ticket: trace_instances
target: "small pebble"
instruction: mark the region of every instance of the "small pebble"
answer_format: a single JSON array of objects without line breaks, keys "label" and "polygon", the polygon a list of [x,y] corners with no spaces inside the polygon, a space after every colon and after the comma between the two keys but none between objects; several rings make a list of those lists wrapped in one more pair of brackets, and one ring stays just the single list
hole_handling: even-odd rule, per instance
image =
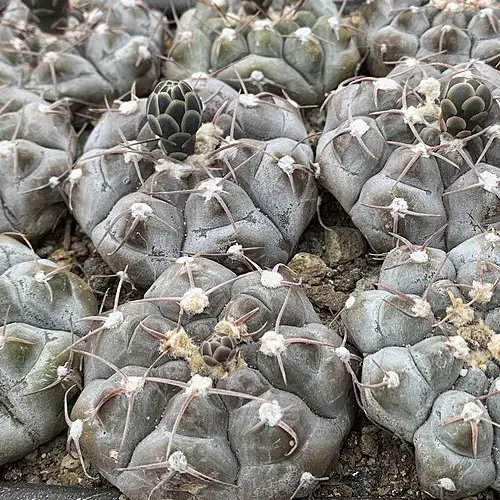
[{"label": "small pebble", "polygon": [[325,249],[322,256],[328,266],[334,266],[351,261],[365,253],[366,249],[366,242],[359,230],[351,228],[341,227],[334,227],[324,231],[325,245]]}]

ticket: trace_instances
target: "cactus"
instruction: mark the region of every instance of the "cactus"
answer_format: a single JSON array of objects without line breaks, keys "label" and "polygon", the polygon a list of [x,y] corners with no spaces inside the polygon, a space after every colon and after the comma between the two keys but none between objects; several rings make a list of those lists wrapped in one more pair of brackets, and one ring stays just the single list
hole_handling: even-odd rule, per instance
[{"label": "cactus", "polygon": [[488,61],[494,66],[499,62],[500,44],[499,30],[500,26],[500,12],[496,0],[477,1],[421,0],[414,2],[406,0],[373,0],[362,7],[355,21],[360,49],[367,53],[366,66],[369,74],[377,77],[386,76],[397,62],[406,57],[416,58],[446,65],[453,65],[479,59]]},{"label": "cactus", "polygon": [[342,313],[342,320],[350,339],[365,356],[360,384],[362,406],[370,418],[415,445],[415,456],[421,488],[436,497],[456,499],[474,495],[495,483],[499,456],[493,449],[500,425],[497,408],[498,390],[491,378],[499,358],[500,323],[498,317],[500,298],[498,290],[500,257],[497,231],[490,229],[463,242],[448,253],[427,244],[417,245],[404,241],[387,255],[382,266],[377,290],[357,292],[350,297]]},{"label": "cactus", "polygon": [[3,324],[0,336],[0,395],[2,402],[0,448],[0,465],[21,458],[56,435],[66,426],[64,410],[68,398],[73,397],[81,386],[81,377],[77,369],[77,363],[69,349],[75,335],[82,335],[81,317],[97,314],[97,304],[89,287],[74,274],[48,260],[39,259],[34,252],[10,236],[0,235],[1,258],[0,263],[0,308],[3,318]]},{"label": "cactus", "polygon": [[265,498],[288,499],[300,490],[307,493],[317,484],[317,479],[304,483],[304,478],[322,478],[330,469],[353,421],[354,410],[350,371],[355,369],[355,362],[337,334],[318,323],[318,317],[291,274],[285,269],[254,271],[239,277],[223,266],[207,259],[182,257],[165,271],[146,293],[144,299],[119,306],[102,317],[95,327],[91,325],[85,348],[85,388],[73,408],[71,419],[84,422],[80,442],[83,452],[99,470],[124,493],[134,499],[160,498],[173,491],[182,492],[188,484],[195,488],[200,498],[235,499]]},{"label": "cactus", "polygon": [[62,101],[50,104],[39,97],[28,92],[21,92],[12,85],[0,89],[1,122],[0,127],[0,156],[2,160],[3,176],[0,192],[3,208],[0,217],[0,231],[15,231],[23,233],[28,239],[35,240],[52,230],[65,211],[64,197],[60,187],[70,170],[70,166],[76,158],[76,134],[71,124],[71,113]]},{"label": "cactus", "polygon": [[282,93],[300,104],[307,105],[323,101],[325,93],[333,89],[343,80],[353,75],[360,55],[350,33],[344,26],[333,3],[322,0],[291,2],[282,2],[274,0],[260,3],[244,2],[200,2],[181,17],[166,67],[166,78],[177,80],[188,78],[194,73],[205,72],[237,87],[243,82],[252,93],[271,92]]},{"label": "cactus", "polygon": [[[133,1],[105,2],[92,2],[91,7],[75,5],[67,11],[67,21],[50,34],[40,31],[30,21],[28,8],[19,0],[11,0],[7,9],[7,23],[1,27],[1,36],[7,43],[2,49],[2,79],[23,87],[36,93],[41,93],[45,99],[52,101],[68,98],[78,107],[84,104],[103,104],[105,97],[111,98],[126,94],[134,82],[139,94],[146,95],[155,84],[159,73],[159,59],[163,44],[163,16],[158,12],[148,9],[144,4]],[[35,8],[32,13],[36,18]]]},{"label": "cactus", "polygon": [[[309,146],[301,142],[308,134],[296,109],[285,100],[272,96],[255,97],[248,94],[239,94],[218,80],[200,81],[199,97],[206,102],[214,101],[218,93],[231,99],[221,113],[208,104],[202,114],[203,122],[215,119],[216,123],[205,123],[186,143],[187,134],[179,142],[171,141],[157,150],[157,140],[146,122],[143,103],[138,100],[135,112],[129,115],[122,114],[119,109],[109,112],[88,139],[85,153],[72,169],[78,180],[65,184],[74,215],[82,227],[92,238],[96,247],[110,267],[116,271],[128,268],[128,273],[135,285],[145,288],[169,265],[168,259],[180,257],[181,253],[211,255],[240,273],[249,269],[248,257],[264,268],[287,261],[297,244],[300,236],[314,214],[316,206],[317,190],[313,172],[310,167],[312,152]],[[105,150],[106,141],[117,135],[116,126],[123,132],[124,145]],[[174,160],[188,154],[187,145],[193,146],[196,136],[196,153],[181,163]],[[193,110],[193,126],[199,123],[199,99],[191,97],[198,110]],[[157,119],[149,112],[148,121],[152,122],[155,133],[164,133],[164,125],[157,129]],[[102,193],[101,203],[97,205],[90,202],[96,191]],[[154,93],[147,106],[150,110],[157,98]],[[173,154],[164,157],[170,146]],[[188,91],[186,97],[196,95]]]},{"label": "cactus", "polygon": [[316,160],[319,165],[322,182],[337,198],[375,251],[383,253],[395,247],[399,235],[416,244],[422,244],[435,233],[433,246],[444,249],[451,249],[480,231],[478,224],[485,224],[499,209],[496,182],[500,160],[498,153],[498,106],[493,104],[500,91],[500,72],[483,63],[475,62],[451,67],[442,74],[433,66],[410,60],[395,68],[386,78],[360,78],[333,93],[328,104],[328,114],[324,132],[318,144]]}]

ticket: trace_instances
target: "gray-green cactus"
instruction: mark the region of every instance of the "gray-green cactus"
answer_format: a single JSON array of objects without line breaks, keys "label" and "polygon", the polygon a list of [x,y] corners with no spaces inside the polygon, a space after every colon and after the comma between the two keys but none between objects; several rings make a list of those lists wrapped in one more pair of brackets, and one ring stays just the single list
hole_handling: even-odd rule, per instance
[{"label": "gray-green cactus", "polygon": [[[410,60],[394,69],[386,78],[360,78],[331,94],[324,133],[318,143],[316,160],[319,166],[322,183],[334,194],[373,248],[381,254],[396,246],[398,234],[419,245],[434,234],[433,246],[444,249],[451,249],[480,231],[478,224],[485,224],[500,208],[498,196],[499,154],[498,106],[490,104],[500,95],[500,72],[484,63],[474,62],[451,67],[441,74],[434,65]],[[455,110],[450,96],[461,109],[467,96],[471,98],[465,109]],[[461,89],[466,93],[462,97],[453,94]],[[456,83],[462,78],[475,83]],[[481,95],[475,95],[475,88]]]},{"label": "gray-green cactus", "polygon": [[37,239],[53,229],[63,213],[66,211],[63,194],[60,187],[72,164],[76,157],[76,134],[71,124],[71,113],[63,103],[50,104],[34,94],[23,92],[12,86],[8,86],[0,89],[0,105],[2,109],[0,121],[0,154],[3,180],[0,186],[0,197],[3,208],[0,214],[0,231],[15,231],[23,233],[29,239]]},{"label": "gray-green cactus", "polygon": [[498,290],[500,254],[499,235],[493,229],[475,236],[457,246],[447,254],[439,249],[403,242],[389,253],[382,266],[377,290],[354,293],[347,302],[341,317],[349,338],[365,355],[360,383],[361,400],[365,411],[370,418],[415,445],[417,470],[422,489],[437,497],[456,499],[476,494],[495,483],[498,454],[494,449],[499,425],[496,396],[499,390],[488,377],[500,357],[500,295]]},{"label": "gray-green cactus", "polygon": [[[78,178],[74,183],[66,182],[66,188],[73,213],[107,263],[116,271],[128,268],[128,274],[137,286],[148,287],[166,267],[169,259],[178,257],[183,253],[212,255],[239,272],[250,269],[246,257],[266,268],[288,260],[316,209],[317,187],[311,167],[312,151],[303,141],[307,133],[298,111],[286,101],[274,96],[238,95],[233,89],[219,81],[204,82],[200,79],[201,89],[197,90],[196,82],[192,83],[203,101],[217,100],[217,93],[232,97],[220,114],[210,105],[203,112],[204,122],[216,118],[216,123],[205,123],[197,132],[196,153],[181,163],[165,156],[156,146],[158,140],[145,123],[144,106],[138,101],[134,114],[124,115],[119,110],[111,111],[89,138],[87,151],[77,162],[73,171]],[[121,126],[127,144],[109,149],[96,149],[117,135],[116,126]],[[98,206],[90,201],[97,189],[103,196]],[[148,144],[136,144],[143,139],[154,139]]]},{"label": "gray-green cactus", "polygon": [[139,95],[148,94],[159,76],[159,59],[163,46],[163,27],[164,17],[158,12],[150,10],[141,2],[93,2],[89,5],[76,3],[69,11],[66,24],[50,34],[44,33],[30,23],[27,7],[19,0],[11,0],[7,10],[7,22],[0,28],[0,36],[7,43],[1,50],[0,63],[2,80],[13,83],[43,95],[47,100],[54,101],[67,97],[78,106],[85,104],[104,104],[104,97],[112,98],[128,93],[133,83]]},{"label": "gray-green cactus", "polygon": [[[307,494],[317,481],[304,482],[304,478],[321,478],[331,469],[353,420],[354,412],[351,377],[356,363],[338,335],[318,322],[319,318],[290,273],[285,270],[255,271],[239,277],[223,266],[207,259],[182,257],[165,271],[145,294],[144,300],[125,304],[104,315],[91,329],[86,346],[85,387],[72,412],[72,419],[84,423],[80,441],[84,455],[113,483],[133,499],[162,498],[174,489],[181,499],[190,497],[182,492],[189,485],[195,488],[198,497],[220,500],[261,498],[288,499],[297,491]],[[213,362],[212,351],[207,364],[204,346],[226,343],[233,355]]]},{"label": "gray-green cactus", "polygon": [[488,61],[493,65],[498,64],[500,49],[500,12],[497,0],[475,1],[459,0],[455,1],[443,0],[373,0],[362,7],[355,21],[358,35],[358,43],[362,51],[367,52],[366,66],[370,75],[379,77],[387,75],[398,61],[407,57],[453,65],[479,59]]},{"label": "gray-green cactus", "polygon": [[326,93],[335,88],[343,80],[353,75],[360,55],[350,33],[342,24],[341,18],[333,3],[325,1],[283,2],[274,0],[257,12],[246,9],[240,2],[199,2],[194,9],[188,10],[181,18],[166,66],[166,76],[171,79],[179,80],[200,72],[208,73],[236,87],[243,85],[251,92],[258,93],[265,91],[283,93],[301,104],[311,104],[322,102]]},{"label": "gray-green cactus", "polygon": [[11,237],[0,235],[0,308],[3,318],[3,326],[0,335],[0,397],[2,401],[0,420],[2,431],[0,438],[0,465],[21,458],[56,435],[66,426],[64,407],[65,398],[72,397],[81,385],[81,378],[76,363],[72,365],[73,356],[69,349],[76,335],[82,334],[82,326],[79,322],[83,317],[97,314],[96,301],[90,289],[79,277],[49,261],[40,259],[29,249]]}]

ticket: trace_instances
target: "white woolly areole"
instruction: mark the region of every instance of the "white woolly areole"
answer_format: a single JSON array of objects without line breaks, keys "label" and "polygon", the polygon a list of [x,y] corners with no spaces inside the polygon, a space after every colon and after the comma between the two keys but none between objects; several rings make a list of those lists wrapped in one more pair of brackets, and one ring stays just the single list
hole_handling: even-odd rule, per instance
[{"label": "white woolly areole", "polygon": [[55,176],[51,176],[48,181],[48,183],[49,187],[53,188],[57,187],[60,183],[60,179],[59,178]]},{"label": "white woolly areole", "polygon": [[276,400],[269,402],[265,402],[261,404],[258,411],[260,422],[271,427],[275,427],[283,419],[284,413],[282,409]]},{"label": "white woolly areole", "polygon": [[284,351],[286,347],[285,343],[285,339],[283,335],[276,333],[273,329],[264,333],[260,339],[261,345],[259,351],[263,354],[267,356],[276,356],[280,353]]},{"label": "white woolly areole", "polygon": [[138,101],[134,100],[130,100],[132,101],[119,102],[119,113],[122,115],[131,115],[136,113],[138,109]]},{"label": "white woolly areole", "polygon": [[83,421],[80,419],[76,419],[78,420],[73,421],[70,426],[69,429],[69,435],[71,439],[76,441],[82,436],[83,430]]},{"label": "white woolly areole", "polygon": [[155,163],[154,168],[155,172],[163,172],[169,170],[170,166],[169,162],[166,159],[162,158],[161,158]]},{"label": "white woolly areole", "polygon": [[95,33],[101,35],[103,35],[108,32],[109,28],[109,26],[105,23],[99,23],[94,29]]},{"label": "white woolly areole", "polygon": [[201,72],[195,72],[191,74],[191,78],[193,79],[200,80],[210,79],[210,75],[208,73],[199,71]]},{"label": "white woolly areole", "polygon": [[69,373],[69,369],[66,366],[62,365],[60,366],[58,366],[56,371],[57,375],[58,378],[62,378],[66,377]]},{"label": "white woolly areole", "polygon": [[389,371],[384,374],[383,381],[387,387],[387,388],[391,389],[396,388],[400,385],[400,381],[399,376],[396,372],[392,371]]},{"label": "white woolly areole", "polygon": [[175,262],[178,264],[184,265],[193,263],[194,262],[194,258],[190,256],[180,256]]},{"label": "white woolly areole", "polygon": [[467,376],[467,375],[469,371],[467,368],[462,368],[459,373],[460,376],[463,377]]},{"label": "white woolly areole", "polygon": [[450,478],[446,477],[444,478],[440,478],[437,482],[438,487],[443,489],[447,491],[456,491],[456,487],[454,482]]},{"label": "white woolly areole", "polygon": [[485,412],[486,411],[473,401],[472,401],[465,404],[461,413],[464,422],[471,422],[479,423],[481,420]]},{"label": "white woolly areole", "polygon": [[279,159],[277,163],[279,168],[285,173],[293,173],[295,169],[295,162],[294,158],[288,155],[286,155]]},{"label": "white woolly areole", "polygon": [[[178,33],[177,37],[180,42],[184,42],[189,43],[191,40],[193,35],[191,31],[183,31],[179,33]],[[192,75],[193,77],[195,76],[193,75]]]},{"label": "white woolly areole", "polygon": [[230,28],[224,28],[222,31],[220,36],[222,40],[233,41],[236,37],[236,32],[234,29]]},{"label": "white woolly areole", "polygon": [[500,241],[500,235],[494,230],[490,230],[485,233],[484,232],[484,237],[486,240],[487,241],[491,243],[496,243]]},{"label": "white woolly areole", "polygon": [[349,309],[355,305],[356,299],[352,294],[346,301],[344,305],[345,310],[346,309]]},{"label": "white woolly areole", "polygon": [[141,160],[142,158],[141,152],[148,152],[147,148],[142,144],[132,141],[124,144],[128,147],[129,151],[124,152],[123,157],[124,155],[124,161],[126,164],[137,161]]},{"label": "white woolly areole", "polygon": [[4,157],[13,155],[14,149],[14,142],[12,141],[11,141],[4,140],[0,141],[0,157]]},{"label": "white woolly areole", "polygon": [[205,292],[201,288],[195,287],[186,291],[180,301],[180,305],[186,312],[194,314],[201,314],[209,305],[209,299]]},{"label": "white woolly areole", "polygon": [[418,250],[411,252],[409,256],[412,261],[416,263],[425,263],[429,261],[429,258],[428,253],[424,250]]},{"label": "white woolly areole", "polygon": [[230,246],[226,251],[227,254],[235,256],[240,256],[244,255],[243,248],[241,244],[234,244]]},{"label": "white woolly areole", "polygon": [[340,29],[341,24],[339,18],[336,16],[330,16],[332,17],[328,18],[328,23],[331,29],[336,32],[337,31]]},{"label": "white woolly areole", "polygon": [[404,116],[403,118],[405,123],[420,124],[425,124],[426,122],[425,118],[421,110],[421,109],[418,108],[414,106],[409,106],[404,112]]},{"label": "white woolly areole", "polygon": [[342,363],[349,363],[351,358],[351,354],[349,350],[345,347],[344,346],[340,346],[340,347],[334,349],[335,353]]},{"label": "white woolly areole", "polygon": [[38,111],[45,114],[51,112],[51,108],[50,105],[42,103],[39,103],[37,107]]},{"label": "white woolly areole", "polygon": [[253,94],[241,94],[238,99],[240,104],[244,107],[247,108],[253,108],[258,106],[259,102],[257,97]]},{"label": "white woolly areole", "polygon": [[34,276],[34,280],[38,283],[44,283],[46,280],[46,275],[44,271],[40,270],[41,271],[37,271]]},{"label": "white woolly areole", "polygon": [[382,78],[378,78],[373,84],[374,88],[378,91],[379,90],[386,91],[397,90],[399,87],[398,83],[390,78],[384,77]]},{"label": "white woolly areole", "polygon": [[298,28],[295,32],[295,35],[301,42],[303,44],[310,40],[312,35],[312,30],[308,27],[300,27],[302,28]]},{"label": "white woolly areole", "polygon": [[261,285],[267,288],[278,288],[282,286],[284,278],[278,271],[263,270],[261,273],[260,280]]},{"label": "white woolly areole", "polygon": [[127,395],[129,395],[137,393],[143,389],[145,382],[144,377],[133,376],[129,376],[123,379],[121,384],[124,388]]},{"label": "white woolly areole", "polygon": [[394,217],[398,216],[396,217],[404,218],[405,214],[401,212],[409,210],[408,209],[408,203],[402,198],[394,198],[392,202],[390,203],[389,207],[391,214]]},{"label": "white woolly areole", "polygon": [[411,308],[412,313],[416,316],[419,317],[424,318],[428,316],[432,313],[432,310],[430,304],[425,300],[420,298],[416,298],[414,304]]},{"label": "white woolly areole", "polygon": [[411,151],[416,154],[425,158],[429,158],[430,157],[429,148],[423,143],[419,143],[411,147]]},{"label": "white woolly areole", "polygon": [[300,480],[300,484],[306,487],[310,486],[317,485],[318,481],[318,480],[314,475],[307,471],[302,473]]},{"label": "white woolly areole", "polygon": [[153,210],[148,204],[140,202],[136,202],[131,205],[130,211],[132,218],[141,221],[145,221],[153,214]]},{"label": "white woolly areole", "polygon": [[53,51],[48,51],[43,57],[42,62],[48,64],[54,64],[58,60],[59,56],[60,55]]},{"label": "white woolly areole", "polygon": [[470,355],[470,349],[467,344],[464,338],[458,335],[449,337],[446,343],[451,347],[453,356],[458,359],[464,360],[464,361],[468,359]]},{"label": "white woolly areole", "polygon": [[213,380],[209,377],[202,376],[196,373],[188,382],[188,386],[185,391],[186,393],[190,394],[195,393],[200,396],[204,397],[208,395],[208,390],[213,387]]},{"label": "white woolly areole", "polygon": [[500,391],[500,378],[498,378],[495,382],[495,389],[496,391]]},{"label": "white woolly areole", "polygon": [[201,191],[201,195],[206,202],[212,200],[215,196],[217,194],[223,193],[222,182],[221,184],[221,179],[215,178],[211,178],[200,183],[197,189]]},{"label": "white woolly areole", "polygon": [[422,79],[416,89],[419,93],[423,95],[428,99],[433,101],[438,99],[440,97],[441,89],[441,85],[439,81],[435,78],[429,77],[431,78],[426,78]]},{"label": "white woolly areole", "polygon": [[473,279],[472,286],[469,292],[469,297],[477,302],[481,304],[490,302],[492,298],[494,290],[494,284],[486,282],[484,283]]},{"label": "white woolly areole", "polygon": [[490,138],[491,137],[499,138],[500,140],[500,125],[496,124],[497,125],[492,125],[488,127],[486,131],[486,135]]},{"label": "white woolly areole", "polygon": [[131,8],[135,7],[139,5],[139,1],[137,0],[121,0],[121,3],[124,7]]},{"label": "white woolly areole", "polygon": [[148,46],[143,44],[142,44],[138,46],[137,51],[141,59],[145,60],[149,60],[152,56],[151,52]]},{"label": "white woolly areole", "polygon": [[71,171],[68,177],[68,180],[72,183],[74,183],[81,179],[83,173],[82,169],[78,168],[76,168]]},{"label": "white woolly areole", "polygon": [[123,323],[124,317],[123,313],[119,311],[113,311],[107,316],[103,324],[103,327],[107,329],[112,329],[117,327]]},{"label": "white woolly areole", "polygon": [[483,189],[494,194],[498,187],[500,180],[496,175],[490,172],[486,171],[478,174],[478,180],[481,185]]},{"label": "white woolly areole", "polygon": [[188,469],[188,463],[186,458],[184,454],[180,451],[175,451],[177,452],[172,453],[168,459],[168,465],[170,469],[176,472],[181,473],[187,473]]},{"label": "white woolly areole", "polygon": [[250,74],[250,80],[254,81],[255,82],[260,82],[264,80],[264,75],[261,71],[255,70]]},{"label": "white woolly areole", "polygon": [[349,132],[351,136],[356,137],[362,137],[370,128],[368,124],[362,119],[358,118],[354,120],[353,121],[349,128]]}]

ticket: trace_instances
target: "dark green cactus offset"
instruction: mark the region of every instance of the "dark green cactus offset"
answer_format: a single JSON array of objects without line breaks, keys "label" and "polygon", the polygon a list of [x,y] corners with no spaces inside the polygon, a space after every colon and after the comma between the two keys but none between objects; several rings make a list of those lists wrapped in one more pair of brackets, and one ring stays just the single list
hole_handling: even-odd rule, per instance
[{"label": "dark green cactus offset", "polygon": [[221,338],[203,342],[200,347],[200,351],[204,361],[207,365],[212,367],[229,362],[237,355],[237,344],[234,338],[227,336],[220,337]]},{"label": "dark green cactus offset", "polygon": [[201,124],[201,115],[203,107],[202,101],[189,84],[183,81],[179,82],[167,80],[158,83],[149,98],[147,104],[147,119],[152,130],[160,139],[161,147],[166,154],[175,159],[182,161],[194,152],[197,131]]},{"label": "dark green cactus offset", "polygon": [[492,96],[490,91],[485,85],[474,79],[466,78],[453,78],[446,89],[445,96],[441,103],[441,111],[445,129],[449,134],[455,137],[460,138],[466,137],[472,134],[476,127],[482,123],[486,118],[492,102]]}]

